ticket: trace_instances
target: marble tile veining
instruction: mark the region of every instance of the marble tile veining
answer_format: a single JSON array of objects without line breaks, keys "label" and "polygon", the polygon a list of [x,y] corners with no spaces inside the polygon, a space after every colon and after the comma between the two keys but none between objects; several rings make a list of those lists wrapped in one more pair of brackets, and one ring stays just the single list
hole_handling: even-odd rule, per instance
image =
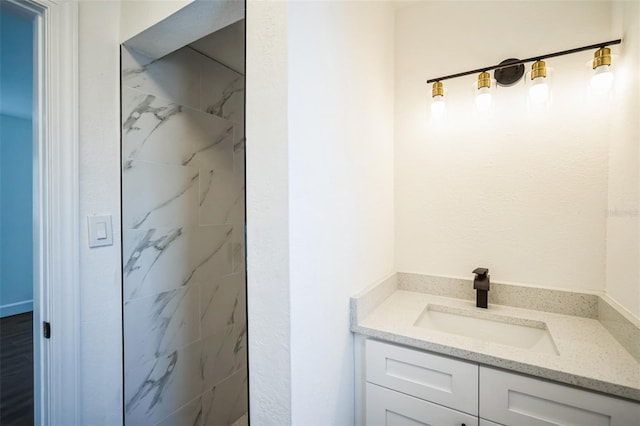
[{"label": "marble tile veining", "polygon": [[239,221],[235,220],[234,216],[243,205],[244,193],[242,186],[238,185],[232,174],[221,174],[214,170],[207,170],[202,173],[200,180],[199,207],[199,222],[204,225],[223,224],[232,224]]},{"label": "marble tile veining", "polygon": [[210,390],[204,393],[203,400],[204,426],[227,426],[232,425],[241,420],[242,416],[247,412],[248,403],[247,370],[243,369],[218,384]]},{"label": "marble tile veining", "polygon": [[199,172],[198,168],[167,165],[137,161],[133,161],[128,168],[123,170],[123,203],[126,207],[123,211],[123,228],[132,229],[182,225],[196,225],[198,220],[198,192]]},{"label": "marble tile veining", "polygon": [[230,175],[233,171],[234,135],[234,124],[226,120],[195,109],[177,104],[159,97],[124,87],[122,92],[123,148],[123,166],[126,170],[132,161],[141,160],[151,162],[214,169],[220,174],[225,173]]},{"label": "marble tile veining", "polygon": [[146,93],[162,97],[176,103],[190,106],[194,108],[199,108],[200,96],[200,76],[202,65],[200,55],[190,49],[181,49],[158,60],[153,60],[134,50],[125,47],[121,51],[122,70],[121,79],[123,87],[133,88]]},{"label": "marble tile veining", "polygon": [[199,311],[200,286],[191,286],[125,302],[124,310],[124,319],[128,326],[124,329],[125,363],[127,372],[143,363],[168,354],[199,339],[200,319],[198,315]]},{"label": "marble tile veining", "polygon": [[203,416],[202,413],[202,399],[200,395],[197,398],[180,408],[160,422],[155,425],[158,426],[198,426],[202,425]]},{"label": "marble tile veining", "polygon": [[240,190],[238,202],[234,203],[234,209],[232,213],[232,223],[234,227],[233,244],[233,268],[234,272],[239,272],[244,271],[245,267],[245,207],[246,190],[245,179],[245,146],[244,125],[236,125],[234,133],[234,153],[233,157],[234,165],[234,186]]},{"label": "marble tile veining", "polygon": [[244,223],[235,223],[233,230],[232,242],[233,272],[236,273],[240,273],[245,271],[245,228]]},{"label": "marble tile veining", "polygon": [[125,412],[127,425],[144,425],[153,424],[165,419],[172,413],[201,394],[203,381],[202,372],[200,365],[202,342],[200,341],[174,351],[167,355],[156,358],[128,371],[125,377]]},{"label": "marble tile veining", "polygon": [[238,273],[213,280],[202,287],[200,299],[200,311],[201,334],[203,338],[219,333],[227,329],[228,326],[238,325],[242,327],[246,324],[246,295],[244,274]]},{"label": "marble tile veining", "polygon": [[241,323],[236,325],[227,327],[225,330],[204,340],[201,360],[205,387],[209,387],[213,386],[235,372],[245,367],[247,362],[246,324]]},{"label": "marble tile veining", "polygon": [[221,226],[187,226],[179,228],[158,228],[131,230],[125,230],[123,237],[124,271],[124,297],[126,301],[189,285],[208,283],[213,279],[232,273],[232,248],[231,243],[232,227],[228,225]]},{"label": "marble tile veining", "polygon": [[240,179],[244,185],[245,165],[245,148],[246,140],[244,132],[244,123],[234,124],[234,143],[233,150],[234,172],[235,176]]},{"label": "marble tile veining", "polygon": [[201,105],[202,109],[211,114],[228,119],[237,123],[244,123],[244,91],[245,81],[244,76],[214,61],[208,61],[204,57],[202,78],[203,86],[202,104]]},{"label": "marble tile veining", "polygon": [[125,387],[125,424],[173,426],[229,425],[246,417],[248,406],[245,254],[244,77],[189,48],[184,48],[154,61],[137,52],[122,48],[122,117],[123,284]]}]

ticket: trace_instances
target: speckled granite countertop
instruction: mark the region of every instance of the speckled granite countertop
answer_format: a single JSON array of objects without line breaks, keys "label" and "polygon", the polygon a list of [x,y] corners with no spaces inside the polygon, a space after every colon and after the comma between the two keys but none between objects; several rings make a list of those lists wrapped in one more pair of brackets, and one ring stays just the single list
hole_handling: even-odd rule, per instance
[{"label": "speckled granite countertop", "polygon": [[[352,299],[352,331],[362,335],[526,374],[630,399],[640,402],[640,364],[607,330],[598,319],[495,304],[490,304],[487,310],[475,307],[474,301],[398,289],[397,283],[389,281]],[[415,325],[429,304],[438,305],[441,309],[463,310],[480,317],[502,316],[545,323],[554,341],[559,354],[534,352],[529,350],[433,330]]]}]

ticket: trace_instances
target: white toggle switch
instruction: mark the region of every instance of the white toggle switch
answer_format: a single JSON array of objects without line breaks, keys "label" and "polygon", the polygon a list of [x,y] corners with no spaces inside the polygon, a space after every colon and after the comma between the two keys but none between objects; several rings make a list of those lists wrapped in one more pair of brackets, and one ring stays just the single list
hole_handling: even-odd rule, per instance
[{"label": "white toggle switch", "polygon": [[112,222],[110,215],[104,215],[100,216],[92,215],[87,217],[88,221],[89,241],[89,247],[99,247],[113,244]]},{"label": "white toggle switch", "polygon": [[107,238],[107,230],[106,223],[102,222],[98,222],[96,225],[96,238],[99,240],[103,240]]}]

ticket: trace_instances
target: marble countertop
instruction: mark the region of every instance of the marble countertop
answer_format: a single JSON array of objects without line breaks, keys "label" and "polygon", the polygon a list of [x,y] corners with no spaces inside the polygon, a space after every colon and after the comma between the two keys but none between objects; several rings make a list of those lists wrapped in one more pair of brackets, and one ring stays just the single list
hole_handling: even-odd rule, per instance
[{"label": "marble countertop", "polygon": [[[476,307],[473,301],[396,289],[383,295],[378,289],[377,300],[372,304],[372,298],[352,299],[352,331],[362,335],[438,353],[584,388],[634,400],[640,402],[640,364],[607,330],[597,319],[541,311],[494,304],[490,304],[487,310]],[[554,341],[559,354],[533,352],[529,350],[433,330],[415,325],[429,303],[456,310],[463,309],[479,315],[498,315],[519,318],[524,320],[544,322]],[[357,313],[359,301],[368,306]]]}]

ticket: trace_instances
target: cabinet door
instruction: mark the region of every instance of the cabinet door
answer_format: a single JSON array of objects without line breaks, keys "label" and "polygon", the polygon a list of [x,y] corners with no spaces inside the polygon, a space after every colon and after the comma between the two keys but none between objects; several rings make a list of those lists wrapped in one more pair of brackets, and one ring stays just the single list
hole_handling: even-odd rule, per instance
[{"label": "cabinet door", "polygon": [[369,383],[366,384],[366,426],[478,426],[478,418],[473,416],[416,398]]},{"label": "cabinet door", "polygon": [[533,378],[480,366],[480,416],[508,426],[628,426],[640,424],[640,404]]},{"label": "cabinet door", "polygon": [[478,412],[478,365],[433,354],[373,340],[366,340],[366,381],[394,390],[477,416]]}]

